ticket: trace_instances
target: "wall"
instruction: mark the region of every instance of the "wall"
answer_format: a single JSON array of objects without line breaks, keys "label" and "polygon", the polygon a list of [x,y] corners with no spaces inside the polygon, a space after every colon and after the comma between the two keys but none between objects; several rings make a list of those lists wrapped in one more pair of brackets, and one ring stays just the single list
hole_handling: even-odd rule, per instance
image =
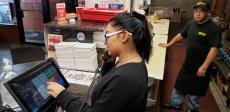
[{"label": "wall", "polygon": [[196,0],[152,0],[151,4],[152,4],[153,7],[168,7],[173,9],[174,8],[180,8],[181,11],[185,11],[186,13],[184,15],[186,21],[192,19],[193,15],[192,14],[192,7],[196,2]]},{"label": "wall", "polygon": [[0,43],[16,43],[16,44],[20,43],[20,40],[18,28],[16,25],[0,25]]},{"label": "wall", "polygon": [[[196,0],[152,0],[152,6],[155,7],[165,7],[176,8],[180,8],[187,13],[185,15],[186,20],[192,19],[193,16],[192,11],[193,13],[192,7],[196,2]],[[229,18],[230,20],[230,0],[227,0],[226,9],[225,7],[225,12],[227,16],[227,18]],[[213,0],[206,0],[210,3],[212,3]]]},{"label": "wall", "polygon": [[230,21],[230,0],[227,0],[226,8],[225,9],[226,16]]}]

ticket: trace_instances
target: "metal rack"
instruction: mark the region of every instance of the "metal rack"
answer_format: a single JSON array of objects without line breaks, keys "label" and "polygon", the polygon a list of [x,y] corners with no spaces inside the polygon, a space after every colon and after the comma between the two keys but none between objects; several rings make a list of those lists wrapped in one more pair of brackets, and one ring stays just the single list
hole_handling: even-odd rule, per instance
[{"label": "metal rack", "polygon": [[[222,37],[222,42],[223,48],[220,48],[225,51],[224,55],[225,53],[224,57],[221,53],[221,50],[219,50],[219,54],[215,61],[214,60],[214,64],[217,68],[217,75],[219,75],[215,77],[215,81],[212,81],[210,84],[210,88],[214,97],[215,98],[221,112],[228,112],[230,110],[229,106],[230,106],[230,72],[230,64],[228,60],[229,59],[230,49],[230,42],[224,37],[223,39]],[[219,83],[226,83],[223,85],[219,84],[218,81],[222,81]],[[221,80],[216,77],[222,77]]]}]

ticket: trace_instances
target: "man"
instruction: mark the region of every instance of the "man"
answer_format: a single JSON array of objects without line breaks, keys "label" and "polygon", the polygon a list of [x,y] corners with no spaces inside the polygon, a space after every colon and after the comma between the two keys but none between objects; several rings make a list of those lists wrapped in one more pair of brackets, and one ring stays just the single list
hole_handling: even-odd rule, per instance
[{"label": "man", "polygon": [[164,104],[164,108],[178,109],[178,110],[182,109],[182,104],[185,97],[189,94],[188,105],[188,111],[193,112],[199,112],[200,97],[205,95],[209,85],[211,68],[210,66],[213,61],[218,53],[218,49],[221,45],[221,33],[217,26],[213,21],[208,18],[208,12],[209,8],[207,3],[204,1],[198,1],[193,9],[194,20],[190,21],[181,31],[181,32],[174,37],[168,44],[164,43],[160,43],[159,46],[166,48],[171,46],[184,38],[188,39],[187,40],[187,44],[186,55],[184,63],[180,71],[176,81],[175,87],[173,91],[172,95],[168,104]]}]

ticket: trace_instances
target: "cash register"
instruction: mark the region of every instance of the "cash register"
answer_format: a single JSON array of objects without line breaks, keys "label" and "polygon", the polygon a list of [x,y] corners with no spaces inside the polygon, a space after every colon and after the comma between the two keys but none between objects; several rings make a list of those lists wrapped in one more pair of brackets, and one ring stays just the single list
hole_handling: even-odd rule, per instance
[{"label": "cash register", "polygon": [[29,70],[14,78],[8,81],[3,85],[5,85],[7,89],[19,105],[23,112],[54,112],[56,107],[56,100],[48,94],[47,87],[47,82],[49,81],[53,81],[58,83],[62,85],[66,88],[70,85],[68,83],[66,80],[59,69],[59,66],[58,66],[53,58],[49,58],[43,62],[33,67]]}]

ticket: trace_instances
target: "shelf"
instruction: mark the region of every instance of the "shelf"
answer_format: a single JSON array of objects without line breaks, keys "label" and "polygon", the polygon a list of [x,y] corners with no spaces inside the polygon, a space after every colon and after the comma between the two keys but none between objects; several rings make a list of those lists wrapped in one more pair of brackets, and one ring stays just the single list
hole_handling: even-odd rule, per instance
[{"label": "shelf", "polygon": [[229,68],[227,64],[226,66],[226,64],[223,60],[219,59],[216,59],[214,62],[214,63],[218,68],[227,80],[230,76],[230,68]]},{"label": "shelf", "polygon": [[13,24],[9,23],[0,23],[0,27],[15,26],[17,26],[17,24],[11,23]]},{"label": "shelf", "polygon": [[213,96],[216,101],[217,104],[221,112],[229,112],[230,110],[226,105],[227,105],[226,102],[227,98],[223,95],[213,80],[212,82],[211,80],[210,85],[211,86],[209,86]]}]

